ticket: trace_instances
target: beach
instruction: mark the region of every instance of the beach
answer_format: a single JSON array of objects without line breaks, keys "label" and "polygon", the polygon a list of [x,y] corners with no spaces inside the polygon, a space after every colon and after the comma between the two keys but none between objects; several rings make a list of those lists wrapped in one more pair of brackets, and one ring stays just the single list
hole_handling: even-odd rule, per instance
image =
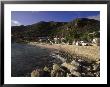
[{"label": "beach", "polygon": [[71,55],[76,56],[74,55],[79,56],[80,56],[88,60],[94,61],[99,60],[100,60],[100,46],[82,46],[72,45],[68,45],[64,44],[66,45],[58,44],[51,44],[53,45],[47,44],[40,44],[32,42],[29,42],[31,43],[27,43],[34,46],[39,46],[43,48],[54,49],[66,52],[70,54]]},{"label": "beach", "polygon": [[[53,63],[61,64],[66,60],[64,59],[68,56],[63,55],[63,57],[59,56],[60,55],[55,55],[55,53],[64,52],[63,54],[67,53],[68,54],[72,56],[72,58],[79,58],[79,59],[82,58],[85,60],[96,61],[98,59],[99,61],[99,56],[100,52],[99,51],[99,47],[95,46],[79,46],[69,45],[53,44],[53,45],[42,43],[31,42],[27,44],[13,43],[12,42],[11,49],[11,76],[14,77],[23,77],[29,74],[35,69],[40,68],[44,68],[45,66],[50,67],[52,67]],[[71,59],[73,60],[75,59]]]}]

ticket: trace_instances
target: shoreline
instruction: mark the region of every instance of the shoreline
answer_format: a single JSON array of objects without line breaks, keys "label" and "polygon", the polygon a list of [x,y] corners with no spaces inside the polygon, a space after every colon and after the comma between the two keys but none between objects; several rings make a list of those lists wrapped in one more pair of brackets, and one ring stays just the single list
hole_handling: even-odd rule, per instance
[{"label": "shoreline", "polygon": [[84,59],[84,60],[99,61],[100,59],[100,46],[83,46],[69,45],[55,44],[49,45],[51,44],[42,43],[44,44],[34,42],[30,42],[29,44],[28,42],[28,45],[39,46],[37,47],[46,48],[52,50],[62,51],[69,54],[70,55],[74,57],[79,58],[79,57]]},{"label": "shoreline", "polygon": [[[83,57],[82,58],[77,54],[78,55],[72,55],[71,57],[71,54],[75,52],[76,48],[78,52],[78,48],[77,46],[68,45],[54,44],[53,45],[47,44],[40,44],[31,42],[26,44],[21,44],[17,43],[13,45],[12,46],[13,49],[11,50],[13,51],[11,55],[12,55],[12,59],[11,63],[12,65],[11,72],[12,77],[26,77],[24,76],[28,77],[32,76],[37,77],[45,77],[44,74],[46,74],[47,71],[49,75],[50,78],[50,76],[55,77],[53,76],[57,77],[61,76],[62,77],[66,77],[69,73],[69,77],[73,76],[74,78],[74,75],[79,77],[82,76],[82,77],[89,76],[94,76],[92,77],[100,76],[100,61],[90,61],[85,59],[87,58]],[[35,73],[39,73],[39,75],[37,76],[33,74]],[[57,74],[53,75],[52,72],[54,73],[54,69],[55,71]],[[86,50],[90,49],[90,47],[86,47]],[[66,73],[62,75],[60,75],[62,73]],[[61,67],[57,70],[56,69],[59,67]],[[79,48],[82,48],[80,45]],[[41,76],[40,73],[40,72],[42,72]],[[75,49],[71,49],[69,48],[73,48]],[[60,73],[58,71],[61,71],[61,73]],[[57,76],[58,73],[60,74],[59,75]],[[93,47],[92,50],[94,49]],[[84,46],[83,48],[85,48]],[[72,72],[71,70],[72,68]],[[76,59],[75,57],[76,56]],[[66,69],[68,70],[65,70]],[[40,70],[42,71],[39,71]]]}]

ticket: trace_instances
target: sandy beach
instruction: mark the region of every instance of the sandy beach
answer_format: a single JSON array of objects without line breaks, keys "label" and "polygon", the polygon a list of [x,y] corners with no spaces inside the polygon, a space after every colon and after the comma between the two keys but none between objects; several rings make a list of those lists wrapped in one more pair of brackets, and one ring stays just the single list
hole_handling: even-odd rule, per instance
[{"label": "sandy beach", "polygon": [[88,59],[94,61],[101,59],[100,58],[100,46],[83,46],[69,45],[53,44],[52,45],[48,44],[40,44],[32,42],[28,43],[28,44],[41,47],[42,48],[54,49],[52,50],[56,49],[57,50],[66,52],[70,54],[71,55],[76,56],[74,55],[85,58],[85,60]]}]

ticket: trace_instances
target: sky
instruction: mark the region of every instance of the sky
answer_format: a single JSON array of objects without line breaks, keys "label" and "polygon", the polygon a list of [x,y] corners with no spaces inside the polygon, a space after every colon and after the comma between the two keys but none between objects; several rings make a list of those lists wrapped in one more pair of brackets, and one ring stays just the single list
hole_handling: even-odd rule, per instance
[{"label": "sky", "polygon": [[73,20],[77,18],[86,18],[100,20],[100,12],[98,11],[12,11],[11,14],[11,26],[27,25],[29,25],[42,21],[46,21],[46,22],[50,21],[61,22],[68,22]]}]

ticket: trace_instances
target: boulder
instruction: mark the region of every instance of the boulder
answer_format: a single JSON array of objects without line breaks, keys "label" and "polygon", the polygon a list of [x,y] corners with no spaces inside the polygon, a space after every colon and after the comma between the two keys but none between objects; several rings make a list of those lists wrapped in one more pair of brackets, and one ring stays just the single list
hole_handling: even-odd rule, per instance
[{"label": "boulder", "polygon": [[46,71],[50,72],[48,71],[50,71],[49,68],[45,66],[43,70]]},{"label": "boulder", "polygon": [[39,77],[40,75],[39,71],[36,69],[37,70],[33,70],[31,73],[31,77]]},{"label": "boulder", "polygon": [[53,64],[53,70],[57,71],[60,70],[60,66],[57,64]]},{"label": "boulder", "polygon": [[93,69],[94,71],[98,69],[99,65],[95,64],[94,66],[93,64]]},{"label": "boulder", "polygon": [[56,75],[56,71],[55,70],[51,70],[51,77],[55,77]]},{"label": "boulder", "polygon": [[73,65],[77,67],[78,65],[79,67],[79,63],[74,60],[70,63]]},{"label": "boulder", "polygon": [[73,64],[64,62],[65,63],[61,64],[61,66],[66,67],[69,71],[73,70],[77,70],[77,67],[74,65]]},{"label": "boulder", "polygon": [[74,70],[71,70],[71,74],[74,76],[80,77],[82,75],[80,73]]}]

